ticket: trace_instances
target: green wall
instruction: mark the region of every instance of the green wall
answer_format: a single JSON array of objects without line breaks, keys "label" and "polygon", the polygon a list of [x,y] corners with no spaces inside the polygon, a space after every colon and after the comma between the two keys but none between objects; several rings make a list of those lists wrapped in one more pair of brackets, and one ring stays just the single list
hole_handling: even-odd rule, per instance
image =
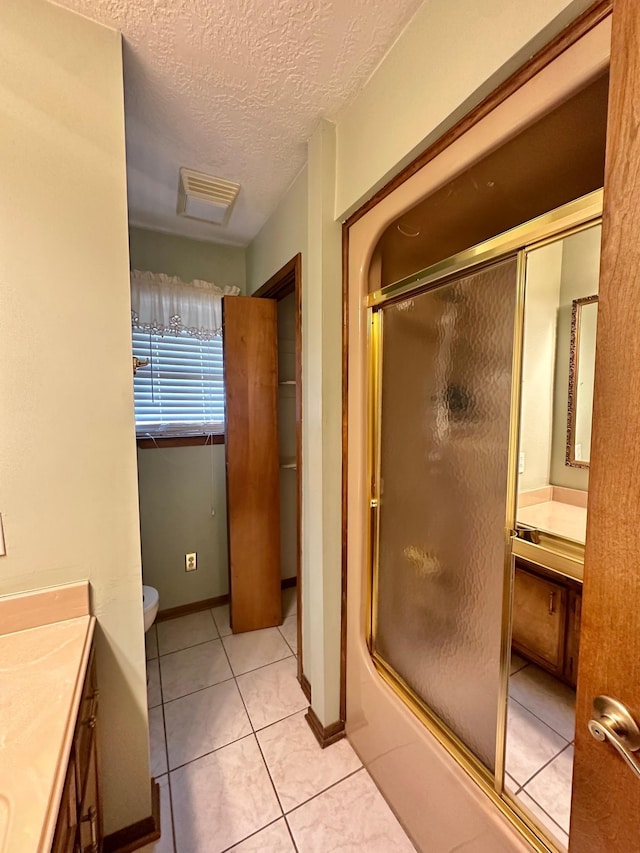
[{"label": "green wall", "polygon": [[[224,445],[138,450],[138,467],[143,581],[159,590],[161,610],[225,594],[228,590],[225,466]],[[236,285],[245,291],[245,250],[132,227],[130,231],[130,262],[132,268],[178,276],[187,282],[196,278],[215,282],[219,285]],[[185,573],[185,554],[196,551],[198,567],[195,572]]]},{"label": "green wall", "polygon": [[197,279],[212,281],[220,286],[231,285],[239,286],[244,293],[246,276],[245,267],[245,253],[244,249],[195,240],[131,226],[129,232],[131,268],[176,276],[186,281]]}]

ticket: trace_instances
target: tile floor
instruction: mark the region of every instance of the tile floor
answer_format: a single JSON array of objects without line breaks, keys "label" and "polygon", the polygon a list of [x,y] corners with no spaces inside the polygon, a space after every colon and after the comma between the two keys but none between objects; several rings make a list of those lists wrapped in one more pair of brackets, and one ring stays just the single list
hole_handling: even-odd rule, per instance
[{"label": "tile floor", "polygon": [[526,661],[514,653],[512,657],[507,726],[506,771],[506,786],[533,815],[563,846],[568,846],[575,721],[575,691],[535,665]]},{"label": "tile floor", "polygon": [[411,853],[414,848],[346,739],[321,751],[304,718],[308,704],[296,679],[296,639],[295,588],[283,591],[283,626],[232,636],[226,606],[159,623],[146,634],[152,773],[160,783],[162,840],[143,849],[144,853],[294,853],[328,853],[337,849],[343,853]]}]

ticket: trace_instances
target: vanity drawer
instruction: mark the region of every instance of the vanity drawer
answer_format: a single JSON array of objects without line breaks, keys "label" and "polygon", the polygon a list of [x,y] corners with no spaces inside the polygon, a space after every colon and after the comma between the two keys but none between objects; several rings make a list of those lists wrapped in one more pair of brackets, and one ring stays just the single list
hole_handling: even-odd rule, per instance
[{"label": "vanity drawer", "polygon": [[100,801],[99,772],[97,749],[97,729],[98,695],[94,656],[92,651],[90,656],[84,683],[65,780],[51,853],[100,853],[102,842],[102,823]]},{"label": "vanity drawer", "polygon": [[80,848],[83,853],[99,853],[102,834],[100,816],[98,794],[98,778],[97,753],[94,740],[92,743],[92,748],[88,756],[85,784],[82,801],[80,807],[79,827],[80,831]]},{"label": "vanity drawer", "polygon": [[94,655],[92,650],[86,677],[75,730],[74,747],[76,762],[76,776],[79,793],[79,797],[83,796],[86,780],[90,753],[97,723],[98,703],[99,693],[97,687],[96,671]]},{"label": "vanity drawer", "polygon": [[61,801],[57,825],[52,848],[52,853],[74,853],[77,849],[75,845],[77,833],[77,798],[75,764],[73,752],[67,770]]}]

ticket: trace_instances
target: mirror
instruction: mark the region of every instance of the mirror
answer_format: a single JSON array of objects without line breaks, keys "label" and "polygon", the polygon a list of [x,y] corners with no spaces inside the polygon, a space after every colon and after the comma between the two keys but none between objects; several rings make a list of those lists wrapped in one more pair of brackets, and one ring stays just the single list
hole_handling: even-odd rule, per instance
[{"label": "mirror", "polygon": [[591,435],[591,418],[593,403],[596,333],[597,325],[597,294],[573,300],[572,307],[567,431],[566,465],[579,468],[588,468],[590,459]]},{"label": "mirror", "polygon": [[[526,261],[517,516],[520,539],[514,540],[511,635],[511,665],[508,692],[505,757],[505,790],[560,849],[568,847],[575,723],[575,690],[579,651],[582,586],[582,554],[587,526],[587,497],[590,455],[601,230],[596,224],[529,250]],[[562,561],[558,554],[572,557]]]},{"label": "mirror", "polygon": [[601,226],[595,225],[530,250],[527,254],[523,340],[517,525],[584,545],[585,538],[595,354],[595,337],[600,254]]}]

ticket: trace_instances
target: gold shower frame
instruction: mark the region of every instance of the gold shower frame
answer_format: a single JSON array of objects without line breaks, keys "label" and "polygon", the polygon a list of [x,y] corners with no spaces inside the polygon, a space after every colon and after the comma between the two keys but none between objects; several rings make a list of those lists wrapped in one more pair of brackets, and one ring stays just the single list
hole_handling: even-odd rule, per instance
[{"label": "gold shower frame", "polygon": [[[515,536],[516,493],[520,418],[520,395],[523,345],[525,282],[528,252],[601,223],[604,191],[598,190],[370,294],[368,298],[367,385],[368,390],[367,479],[369,486],[369,529],[367,561],[366,620],[366,643],[377,672],[392,690],[501,811],[521,835],[540,853],[557,853],[557,845],[532,819],[504,786],[504,773],[511,633],[512,578],[515,555],[521,543]],[[517,257],[517,291],[514,328],[507,492],[504,534],[505,543],[501,649],[495,768],[493,775],[456,735],[375,650],[374,641],[377,611],[379,561],[379,495],[381,400],[381,367],[383,351],[383,307],[420,294],[443,284],[453,276],[491,264],[509,257]],[[579,561],[580,556],[570,552],[571,543],[565,543],[571,558]],[[560,571],[570,574],[562,560],[558,558]],[[561,553],[566,547],[560,539],[555,545]]]}]

